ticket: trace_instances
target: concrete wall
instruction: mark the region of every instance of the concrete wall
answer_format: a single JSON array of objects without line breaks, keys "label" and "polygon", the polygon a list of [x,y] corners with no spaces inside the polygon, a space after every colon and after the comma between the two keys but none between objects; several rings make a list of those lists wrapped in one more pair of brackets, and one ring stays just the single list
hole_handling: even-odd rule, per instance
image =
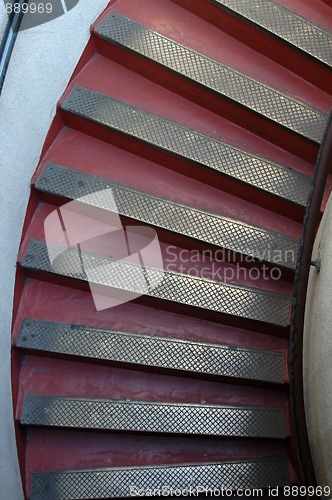
[{"label": "concrete wall", "polygon": [[[332,492],[332,358],[332,267],[331,263],[332,257],[332,197],[331,195],[315,242],[312,259],[321,259],[321,268],[319,273],[315,267],[311,268],[306,308],[304,340],[304,387],[306,416],[311,449],[318,485],[323,486],[330,486]],[[332,498],[332,494],[327,497]]]},{"label": "concrete wall", "polygon": [[7,14],[5,8],[5,6],[3,2],[1,2],[0,5],[0,43],[2,39],[4,32],[6,28],[7,20]]},{"label": "concrete wall", "polygon": [[[55,113],[56,103],[64,91],[76,64],[89,38],[89,27],[106,6],[109,0],[80,0],[77,6],[65,15],[46,24],[19,33],[9,67],[0,102],[0,142],[1,146],[0,165],[0,279],[1,286],[0,305],[0,393],[1,397],[0,414],[0,500],[21,500],[23,497],[18,466],[13,421],[10,374],[10,357],[12,308],[16,260],[29,194],[29,183],[37,165],[44,140]],[[2,1],[0,1],[0,30],[4,28],[6,16]]]}]

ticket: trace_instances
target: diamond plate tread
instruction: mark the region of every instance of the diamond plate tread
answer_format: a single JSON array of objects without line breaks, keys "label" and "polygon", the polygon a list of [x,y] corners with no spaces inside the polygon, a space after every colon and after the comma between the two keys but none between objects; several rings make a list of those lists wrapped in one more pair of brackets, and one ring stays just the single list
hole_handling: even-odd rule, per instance
[{"label": "diamond plate tread", "polygon": [[49,426],[139,432],[203,435],[281,439],[286,439],[285,413],[283,408],[278,408],[247,406],[211,405],[142,401],[124,401],[104,399],[93,399],[31,395],[25,395],[22,413],[20,421],[22,425]]},{"label": "diamond plate tread", "polygon": [[276,457],[258,460],[244,460],[240,461],[185,465],[158,466],[120,467],[97,469],[87,469],[64,471],[33,473],[31,500],[45,500],[47,494],[47,500],[87,500],[134,497],[141,496],[160,496],[160,489],[165,493],[161,496],[170,496],[169,493],[182,492],[184,497],[195,496],[206,493],[201,489],[206,489],[209,497],[216,497],[214,490],[219,490],[257,488],[266,489],[270,487],[285,486],[290,484],[290,479],[287,461],[282,457]]},{"label": "diamond plate tread", "polygon": [[[327,120],[327,114],[288,96],[257,81],[248,76],[202,54],[187,48],[133,20],[113,12],[98,25],[96,31],[103,38],[152,60],[209,89],[248,108],[277,123],[311,140],[320,143],[323,136]],[[259,12],[262,10],[262,6],[259,1],[254,8]],[[248,2],[255,3],[250,0],[244,3],[240,0],[234,4],[246,3],[249,11]]]},{"label": "diamond plate tread", "polygon": [[284,353],[233,346],[226,346],[186,340],[133,333],[63,323],[24,319],[16,346],[34,350],[116,362],[196,373],[239,378],[282,384],[284,380],[286,358]]},{"label": "diamond plate tread", "polygon": [[272,0],[232,0],[213,0],[214,3],[231,11],[257,25],[309,55],[331,67],[332,67],[332,34],[326,30],[312,23],[303,17],[291,11],[283,6]]},{"label": "diamond plate tread", "polygon": [[55,246],[48,248],[57,252],[58,256],[53,268],[50,262],[46,243],[34,240],[30,240],[26,253],[21,263],[22,268],[37,270],[77,279],[104,286],[183,304],[204,309],[267,323],[282,327],[286,327],[289,323],[290,297],[272,292],[264,291],[255,288],[230,284],[149,267],[145,267],[143,273],[141,267],[127,262],[80,252],[69,247],[59,254],[60,248]]},{"label": "diamond plate tread", "polygon": [[124,102],[100,93],[76,86],[62,105],[62,109],[70,113],[106,127],[120,132],[156,147],[181,157],[186,160],[195,162],[204,167],[225,175],[305,207],[311,183],[310,177],[293,169],[273,163],[226,144],[222,142],[155,115],[150,114]]},{"label": "diamond plate tread", "polygon": [[[299,240],[273,231],[267,230],[225,217],[197,209],[144,193],[140,191],[123,186],[97,176],[89,175],[51,163],[48,163],[36,184],[36,188],[40,191],[64,197],[73,200],[87,195],[91,195],[85,203],[107,210],[114,211],[114,200],[118,214],[171,231],[242,254],[292,269],[295,269]],[[106,190],[112,188],[113,200],[109,199]],[[101,199],[101,191],[106,191]],[[92,197],[97,192],[98,196]]]}]

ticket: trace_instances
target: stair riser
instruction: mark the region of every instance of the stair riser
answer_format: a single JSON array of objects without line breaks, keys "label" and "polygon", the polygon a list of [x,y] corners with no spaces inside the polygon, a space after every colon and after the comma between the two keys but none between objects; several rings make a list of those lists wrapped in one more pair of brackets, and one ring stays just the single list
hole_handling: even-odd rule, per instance
[{"label": "stair riser", "polygon": [[[176,314],[186,315],[194,318],[198,318],[203,320],[220,322],[226,325],[245,329],[260,333],[276,336],[282,338],[287,338],[289,334],[289,327],[282,328],[272,325],[268,325],[248,319],[223,314],[182,304],[154,298],[146,296],[142,296],[133,300],[134,303],[145,306],[156,308]],[[87,283],[80,280],[29,269],[25,269],[25,275],[29,277],[50,283],[65,286],[87,292],[91,291]]]},{"label": "stair riser", "polygon": [[61,110],[62,115],[65,121],[66,125],[116,146],[129,152],[158,163],[184,175],[236,196],[240,198],[278,213],[301,223],[304,215],[304,208],[294,204],[285,199],[276,196],[241,182],[200,165],[181,158],[128,136],[114,130],[108,129],[100,125]]},{"label": "stair riser", "polygon": [[[145,308],[129,302],[112,309],[106,310],[97,315],[91,297],[90,293],[80,292],[48,283],[29,280],[25,288],[22,298],[22,306],[14,326],[13,337],[14,344],[17,341],[24,317],[42,321],[51,321],[76,325],[89,325],[93,328],[104,328],[132,332],[140,332],[148,335],[165,336],[169,335],[173,338],[180,338],[187,341],[207,342],[213,344],[221,344],[229,346],[237,346],[248,349],[271,350],[287,354],[288,341],[282,339],[278,339],[267,334],[263,335],[224,326],[217,323],[204,322],[198,319],[181,316],[151,308]],[[74,298],[72,307],[68,308],[67,303]],[[53,302],[57,302],[57,308],[54,308]]]},{"label": "stair riser", "polygon": [[[230,384],[241,387],[247,387],[249,383],[251,387],[261,388],[264,390],[271,388],[277,388],[280,386],[271,382],[249,379],[223,376],[216,376],[207,374],[182,371],[174,369],[170,369],[140,365],[129,363],[125,363],[113,361],[111,362],[94,358],[94,359],[81,356],[59,353],[54,353],[47,351],[19,347],[21,355],[25,355],[45,357],[49,359],[68,361],[78,361],[99,366],[105,366],[117,368],[121,368],[125,370],[137,370],[137,371],[149,374],[156,374],[180,377],[186,376],[185,377],[192,380],[194,384],[198,381],[215,382]],[[288,373],[286,378],[285,376],[284,385],[289,383]]]},{"label": "stair riser", "polygon": [[[178,377],[155,373],[149,373],[139,370],[130,370],[117,367],[86,363],[79,359],[72,361],[53,358],[47,359],[43,357],[34,355],[27,355],[24,359],[21,372],[21,385],[18,405],[16,411],[16,417],[20,419],[23,411],[24,399],[29,394],[35,394],[39,396],[56,398],[95,399],[123,401],[152,401],[156,403],[162,402],[192,404],[237,406],[246,407],[258,407],[268,410],[272,408],[283,409],[286,416],[286,435],[290,433],[288,402],[283,385],[265,387],[260,390],[251,386],[249,381],[246,386],[227,384],[222,380],[217,381],[194,380],[183,373]],[[69,418],[74,417],[78,413],[65,413]],[[45,425],[56,423],[49,421]],[[28,411],[27,415],[34,415]],[[46,407],[42,404],[41,409]]]},{"label": "stair riser", "polygon": [[[287,457],[285,444],[277,440],[272,442],[255,441],[255,450],[250,442],[240,440],[234,450],[234,441],[225,439],[190,437],[188,438],[128,435],[98,433],[60,430],[50,428],[46,429],[31,428],[27,430],[27,461],[29,465],[29,472],[27,476],[27,490],[30,491],[32,475],[33,472],[69,469],[88,468],[106,468],[111,464],[115,467],[125,466],[129,464],[133,466],[148,466],[154,463],[167,464],[186,464],[195,463],[202,464],[211,462],[241,460],[253,460],[263,458],[270,458],[272,448],[276,456]],[[291,483],[297,482],[292,469],[290,466]],[[45,453],[45,442],[52,453]]]},{"label": "stair riser", "polygon": [[101,54],[125,66],[129,69],[136,72],[169,89],[218,114],[286,150],[307,161],[314,163],[318,152],[318,145],[311,141],[289,130],[235,102],[225,98],[221,95],[198,84],[160,65],[105,40],[95,34],[97,49]]},{"label": "stair riser", "polygon": [[[173,170],[117,148],[112,145],[81,133],[73,129],[65,128],[58,136],[47,158],[38,167],[32,181],[33,186],[37,183],[44,170],[49,162],[76,169],[86,175],[96,175],[113,182],[144,192],[151,195],[171,200],[198,209],[233,219],[239,219],[249,224],[267,228],[272,231],[283,233],[295,238],[300,238],[301,225],[290,219],[291,215],[287,218],[270,211],[268,206],[264,209],[255,204],[247,202],[196,180],[183,176]],[[287,164],[287,160],[281,158],[280,163]],[[34,195],[39,196],[33,190]]]},{"label": "stair riser", "polygon": [[[271,272],[273,277],[278,275],[278,279],[288,282],[294,280],[294,271],[284,267],[277,263],[273,263],[262,260],[251,261],[251,258],[247,258],[239,253],[235,253],[227,249],[209,244],[203,242],[180,234],[147,224],[147,227],[153,227],[157,234],[159,241],[163,243],[172,250],[172,247],[180,248],[186,251],[195,253],[199,252],[203,255],[208,249],[211,253],[216,252],[215,259],[212,257],[208,259],[212,261],[218,262],[220,253],[224,250],[223,255],[222,265],[227,264],[233,266],[237,266],[244,269],[243,276],[248,275],[251,269],[260,270],[261,273],[268,278]],[[41,201],[54,204],[56,206],[62,206],[65,201],[72,201],[67,199],[57,197],[43,193],[38,193]],[[138,227],[145,226],[146,224],[136,220],[121,215],[121,221],[124,227],[129,226],[134,226]],[[202,262],[204,261],[202,256]]]},{"label": "stair riser", "polygon": [[[327,66],[307,56],[297,49],[289,44],[273,36],[261,28],[236,16],[226,9],[214,4],[213,1],[199,2],[188,0],[171,0],[175,3],[209,22],[226,33],[234,37],[238,40],[293,72],[327,93],[331,93],[331,87],[330,83],[331,71]],[[332,6],[331,0],[323,0],[327,4]]]}]

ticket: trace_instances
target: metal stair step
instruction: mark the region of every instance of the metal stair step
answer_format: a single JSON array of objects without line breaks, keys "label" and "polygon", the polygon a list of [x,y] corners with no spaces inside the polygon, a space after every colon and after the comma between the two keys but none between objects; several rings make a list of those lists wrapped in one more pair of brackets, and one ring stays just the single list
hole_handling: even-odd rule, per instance
[{"label": "metal stair step", "polygon": [[[177,203],[120,185],[103,178],[87,174],[52,163],[48,163],[44,169],[35,186],[38,191],[72,200],[85,197],[83,202],[90,205],[114,212],[114,202],[118,213],[123,216],[185,236],[255,258],[259,260],[291,269],[295,269],[299,239],[250,225],[242,222]],[[106,191],[101,197],[101,191],[112,189],[112,200],[108,197]]]},{"label": "metal stair step", "polygon": [[[123,290],[177,303],[249,319],[282,327],[286,327],[289,323],[290,297],[276,293],[251,287],[230,284],[150,267],[145,267],[149,282],[139,266],[120,260],[115,260],[86,253],[71,248],[67,249],[54,246],[53,250],[58,254],[55,268],[51,265],[46,243],[31,239],[21,264],[23,268],[36,271],[40,271],[68,277],[106,287]],[[158,284],[153,289],[153,283]]]},{"label": "metal stair step", "polygon": [[158,368],[195,373],[247,379],[282,384],[284,380],[286,358],[284,353],[272,351],[245,348],[163,337],[111,330],[71,324],[29,319],[24,319],[16,345],[21,348],[50,353],[55,353],[99,360]]},{"label": "metal stair step", "polygon": [[235,14],[245,20],[265,30],[275,37],[290,44],[298,50],[303,52],[307,55],[332,68],[332,34],[323,28],[318,26],[301,16],[291,11],[287,8],[272,0],[261,0],[253,2],[250,0],[211,0],[214,4]]},{"label": "metal stair step", "polygon": [[33,395],[25,395],[22,413],[20,420],[21,425],[49,426],[103,430],[156,433],[242,437],[278,439],[286,439],[285,413],[283,408],[267,407],[217,405],[140,401],[77,398]]},{"label": "metal stair step", "polygon": [[[314,86],[318,92],[323,91],[327,95],[331,93],[331,87],[330,83],[332,62],[332,33],[329,26],[330,14],[322,2],[315,3],[314,8],[311,2],[288,2],[277,0],[261,0],[254,2],[247,0],[208,0],[194,3],[190,0],[171,0],[178,6],[217,28],[221,37],[229,37],[241,43],[247,48],[253,49],[258,57],[265,56],[272,62],[278,64],[281,71],[289,72]],[[291,94],[301,100],[302,91],[296,91]],[[295,154],[302,154],[300,145]],[[287,84],[282,92],[289,93]],[[283,141],[282,147],[287,147],[287,142]],[[308,158],[307,150],[302,157]],[[324,112],[328,113],[328,108],[324,108]],[[273,140],[270,135],[267,140]],[[104,43],[101,38],[101,45]]]},{"label": "metal stair step", "polygon": [[148,113],[129,104],[101,93],[84,88],[80,86],[76,86],[62,104],[62,109],[68,113],[87,120],[112,130],[119,132],[179,157],[187,161],[192,162],[217,174],[221,174],[301,206],[305,207],[311,182],[310,177],[293,169],[274,163],[231,146],[212,138],[155,115]]},{"label": "metal stair step", "polygon": [[205,488],[209,496],[215,496],[213,490],[228,490],[258,488],[266,489],[270,487],[285,486],[290,484],[290,480],[287,461],[282,457],[275,457],[258,460],[254,460],[184,465],[161,466],[119,467],[100,469],[88,469],[34,473],[31,492],[31,500],[45,500],[45,490],[48,500],[76,500],[120,498],[135,496],[159,496],[150,494],[164,488],[171,492],[183,491],[186,497],[189,490],[194,495],[205,494]]},{"label": "metal stair step", "polygon": [[[164,66],[166,68],[200,85],[204,86],[207,90],[216,92],[220,97],[224,97],[316,143],[321,143],[327,120],[327,115],[319,110],[274,89],[213,59],[188,48],[172,40],[125,16],[112,12],[96,27],[96,33],[104,39]],[[331,38],[321,36],[319,40],[331,42]],[[256,5],[256,11],[260,14],[263,9],[261,5]],[[329,51],[330,46],[326,45],[326,55]],[[273,18],[274,8],[270,14]],[[239,2],[228,2],[238,4],[243,0]],[[323,52],[322,48],[319,53]]]}]

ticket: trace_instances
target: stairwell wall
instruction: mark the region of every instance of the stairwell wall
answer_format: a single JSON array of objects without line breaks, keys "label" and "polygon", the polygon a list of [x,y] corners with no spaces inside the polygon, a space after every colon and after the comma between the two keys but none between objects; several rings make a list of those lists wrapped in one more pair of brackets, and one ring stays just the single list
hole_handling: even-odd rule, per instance
[{"label": "stairwell wall", "polygon": [[[50,22],[19,33],[10,62],[0,102],[0,142],[1,146],[0,165],[0,279],[1,286],[0,305],[0,476],[0,500],[23,500],[23,495],[17,455],[13,415],[10,372],[11,350],[11,328],[16,261],[30,190],[30,180],[37,166],[42,147],[56,110],[56,105],[67,85],[77,63],[90,36],[89,27],[108,4],[108,0],[80,0],[76,7],[64,15]],[[4,5],[0,1],[0,39],[5,29],[7,17]]]}]

